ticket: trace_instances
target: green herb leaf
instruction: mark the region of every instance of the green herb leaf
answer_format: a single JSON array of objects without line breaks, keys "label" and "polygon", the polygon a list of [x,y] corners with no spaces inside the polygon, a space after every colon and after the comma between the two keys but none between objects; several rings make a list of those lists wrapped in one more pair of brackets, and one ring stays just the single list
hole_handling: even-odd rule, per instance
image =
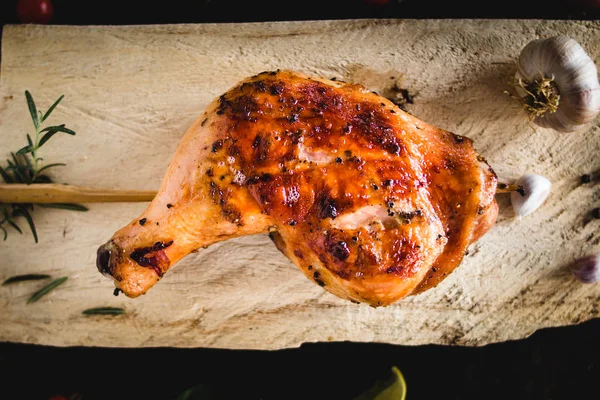
[{"label": "green herb leaf", "polygon": [[25,91],[25,94],[27,102],[28,107],[36,130],[39,128],[39,119],[37,109],[34,101],[29,91]]},{"label": "green herb leaf", "polygon": [[14,181],[5,170],[1,167],[0,168],[0,174],[5,182],[6,183],[13,183]]},{"label": "green herb leaf", "polygon": [[11,277],[5,280],[2,284],[2,286],[14,283],[26,281],[39,280],[50,278],[50,275],[42,274],[27,274],[23,275],[19,275]]},{"label": "green herb leaf", "polygon": [[115,307],[100,307],[96,308],[88,309],[82,312],[82,314],[87,315],[120,315],[125,313],[125,310],[121,308]]},{"label": "green herb leaf", "polygon": [[28,141],[29,146],[33,148],[34,146],[33,142],[29,134],[27,132],[26,136]]},{"label": "green herb leaf", "polygon": [[13,158],[14,163],[11,163],[10,160],[7,160],[9,164],[9,168],[12,167],[16,175],[21,179],[21,183],[32,183],[31,178],[33,175],[33,167],[32,167],[28,157],[25,155],[17,155],[11,152],[12,160]]},{"label": "green herb leaf", "polygon": [[24,207],[20,207],[15,210],[14,214],[22,215],[27,221],[29,225],[33,235],[36,244],[37,242],[38,244],[38,238],[35,226],[32,218],[30,214],[26,208]]},{"label": "green herb leaf", "polygon": [[42,118],[42,122],[46,120],[59,103],[61,102],[64,97],[64,95],[61,95],[55,102],[46,112]]},{"label": "green herb leaf", "polygon": [[[38,147],[38,148],[42,146],[44,144],[53,136],[59,131],[57,130],[55,130],[49,129],[46,134],[44,134],[40,140]],[[64,124],[62,124],[61,127],[64,127]],[[47,129],[49,128],[45,128],[45,130]],[[43,129],[42,132],[44,131]]]},{"label": "green herb leaf", "polygon": [[28,145],[23,147],[16,152],[16,155],[23,155],[32,152],[33,149],[32,146]]},{"label": "green herb leaf", "polygon": [[4,236],[3,240],[6,241],[7,239],[8,233],[6,229],[0,225],[0,228],[3,232]]},{"label": "green herb leaf", "polygon": [[29,157],[26,155],[22,155],[24,156],[19,156],[25,160],[26,168],[25,166],[28,177],[28,180],[31,181],[31,179],[35,174],[34,168],[31,163]]},{"label": "green herb leaf", "polygon": [[57,166],[66,166],[66,164],[64,163],[54,163],[46,165],[38,170],[38,174],[46,169],[51,168]]},{"label": "green herb leaf", "polygon": [[47,294],[63,283],[69,278],[65,276],[57,279],[48,284],[38,291],[36,292],[28,299],[27,304],[32,303],[38,301],[39,299]]},{"label": "green herb leaf", "polygon": [[20,167],[21,165],[21,164],[18,159],[15,153],[11,152],[11,156],[14,162],[15,166]]},{"label": "green herb leaf", "polygon": [[87,207],[80,204],[72,203],[40,203],[39,206],[47,208],[63,209],[67,210],[78,211],[84,212],[90,210]]},{"label": "green herb leaf", "polygon": [[52,183],[52,181],[50,177],[46,175],[39,175],[34,179],[33,183]]},{"label": "green herb leaf", "polygon": [[63,125],[46,127],[39,132],[50,132],[54,131],[66,133],[72,135],[76,135],[76,132],[73,131],[65,127],[63,123]]},{"label": "green herb leaf", "polygon": [[7,169],[13,171],[16,178],[17,178],[17,182],[14,183],[30,183],[26,176],[24,175],[23,174],[20,167],[9,160],[7,160],[9,166]]},{"label": "green herb leaf", "polygon": [[7,219],[6,223],[7,222],[8,223],[16,230],[21,234],[23,233],[19,226],[13,221],[11,219]]}]

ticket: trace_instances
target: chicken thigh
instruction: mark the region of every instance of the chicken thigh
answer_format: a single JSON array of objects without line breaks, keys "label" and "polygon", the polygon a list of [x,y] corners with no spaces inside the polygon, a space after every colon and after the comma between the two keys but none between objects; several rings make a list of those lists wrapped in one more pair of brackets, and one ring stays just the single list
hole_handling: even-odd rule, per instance
[{"label": "chicken thigh", "polygon": [[128,296],[135,297],[145,293],[180,259],[191,252],[214,243],[239,236],[269,232],[276,246],[312,281],[339,297],[376,306],[388,305],[408,295],[419,293],[436,285],[459,265],[469,245],[488,231],[495,221],[498,210],[494,197],[497,182],[495,173],[476,152],[470,139],[434,127],[401,110],[391,102],[359,85],[310,77],[291,71],[263,72],[244,80],[214,101],[185,134],[168,168],[158,194],[144,213],[119,231],[97,251],[97,268],[114,279],[116,286]]}]

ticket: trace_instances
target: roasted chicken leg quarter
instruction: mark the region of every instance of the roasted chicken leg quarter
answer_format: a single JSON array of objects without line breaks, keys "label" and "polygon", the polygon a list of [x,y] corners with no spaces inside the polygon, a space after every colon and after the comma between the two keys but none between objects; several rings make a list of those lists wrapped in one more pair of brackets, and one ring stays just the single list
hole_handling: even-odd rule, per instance
[{"label": "roasted chicken leg quarter", "polygon": [[419,293],[436,285],[459,265],[469,245],[489,230],[496,220],[498,209],[495,199],[496,175],[474,149],[470,139],[436,128],[404,112],[388,100],[359,85],[310,77],[291,71],[262,72],[244,80],[214,101],[185,134],[169,166],[157,196],[142,215],[120,230],[97,251],[97,267],[102,273],[112,276],[117,287],[131,298],[144,294],[180,259],[194,250],[226,239],[269,231],[275,244],[310,280],[339,297],[376,306],[388,305],[408,295]]}]

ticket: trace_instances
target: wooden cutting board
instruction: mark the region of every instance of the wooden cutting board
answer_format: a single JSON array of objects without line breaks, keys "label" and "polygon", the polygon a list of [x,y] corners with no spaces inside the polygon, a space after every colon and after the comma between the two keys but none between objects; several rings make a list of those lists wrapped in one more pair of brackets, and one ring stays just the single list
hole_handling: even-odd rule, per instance
[{"label": "wooden cutting board", "polygon": [[[316,341],[366,341],[414,345],[430,343],[476,345],[526,337],[539,328],[575,324],[600,314],[600,285],[583,285],[574,280],[565,268],[573,259],[599,250],[600,220],[587,221],[588,211],[600,205],[599,186],[579,184],[580,175],[600,170],[600,130],[598,122],[584,132],[567,135],[531,127],[512,98],[504,93],[515,70],[514,62],[524,44],[536,38],[567,34],[577,39],[598,63],[600,55],[600,22],[521,20],[344,20],[340,21],[111,27],[6,26],[3,32],[0,99],[0,155],[25,145],[25,133],[32,129],[23,93],[28,88],[44,110],[61,94],[67,95],[49,122],[66,123],[78,132],[77,137],[56,136],[41,152],[47,162],[66,162],[69,166],[54,171],[57,182],[108,188],[156,190],[180,138],[208,103],[243,78],[265,70],[287,68],[325,77],[355,81],[386,95],[394,84],[407,89],[415,98],[408,111],[425,121],[470,138],[505,182],[527,171],[543,174],[553,182],[552,196],[538,212],[520,220],[515,217],[506,195],[499,195],[500,216],[495,228],[473,246],[461,266],[437,288],[382,309],[342,301],[309,281],[276,249],[265,234],[219,243],[186,258],[143,298],[113,297],[113,283],[99,274],[95,266],[96,249],[119,228],[140,214],[147,204],[93,204],[87,213],[40,209],[34,214],[41,243],[35,245],[30,235],[12,232],[5,243],[0,242],[0,279],[22,273],[46,273],[55,277],[70,276],[65,284],[35,304],[26,304],[27,297],[44,283],[36,282],[0,287],[0,340],[63,346],[159,346],[279,349]],[[99,306],[122,306],[128,312],[120,317],[84,317],[81,310]]]}]

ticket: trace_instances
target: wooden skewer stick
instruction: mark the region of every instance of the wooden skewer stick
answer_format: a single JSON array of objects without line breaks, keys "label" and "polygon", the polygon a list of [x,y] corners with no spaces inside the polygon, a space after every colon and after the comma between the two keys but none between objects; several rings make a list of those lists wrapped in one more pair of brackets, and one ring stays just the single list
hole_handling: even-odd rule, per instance
[{"label": "wooden skewer stick", "polygon": [[111,202],[150,202],[156,195],[156,191],[141,191],[125,190],[103,189],[57,184],[0,184],[0,203],[88,203]]},{"label": "wooden skewer stick", "polygon": [[[157,192],[153,191],[144,191],[122,190],[92,188],[59,184],[0,184],[0,203],[90,203],[113,202],[149,202],[156,196]],[[509,184],[499,183],[497,187],[496,193],[505,193],[522,190],[521,186],[514,184]]]}]

